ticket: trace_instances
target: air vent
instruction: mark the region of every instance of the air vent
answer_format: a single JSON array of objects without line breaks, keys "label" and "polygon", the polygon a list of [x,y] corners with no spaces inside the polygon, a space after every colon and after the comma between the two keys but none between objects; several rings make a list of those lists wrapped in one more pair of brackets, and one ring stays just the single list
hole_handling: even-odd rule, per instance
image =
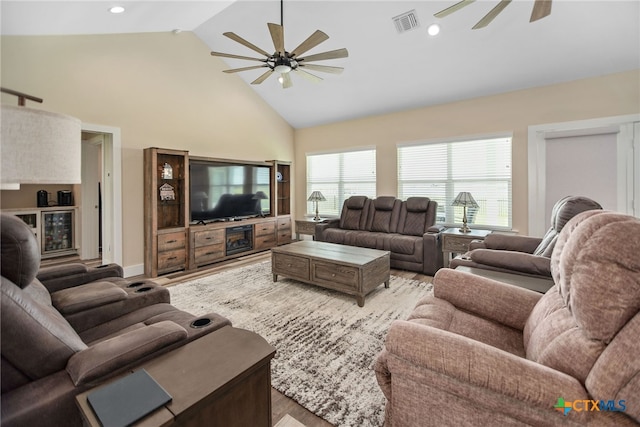
[{"label": "air vent", "polygon": [[410,11],[405,13],[397,16],[393,18],[394,23],[397,31],[400,34],[405,32],[419,27],[419,22],[415,10]]}]

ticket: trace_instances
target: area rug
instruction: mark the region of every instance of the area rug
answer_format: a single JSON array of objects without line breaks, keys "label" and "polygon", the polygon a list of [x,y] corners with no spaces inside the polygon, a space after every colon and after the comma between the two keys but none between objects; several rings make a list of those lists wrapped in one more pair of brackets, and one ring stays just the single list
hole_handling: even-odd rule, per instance
[{"label": "area rug", "polygon": [[358,307],[355,297],[280,277],[273,283],[270,260],[260,263],[203,277],[170,287],[172,305],[196,315],[216,312],[230,319],[235,327],[255,331],[278,350],[272,362],[272,384],[275,389],[298,402],[302,406],[336,426],[383,426],[385,398],[379,388],[372,368],[376,357],[382,348],[388,328],[393,320],[406,318],[420,298],[432,289],[431,284],[392,276],[389,289],[380,286],[366,297],[364,308]]}]

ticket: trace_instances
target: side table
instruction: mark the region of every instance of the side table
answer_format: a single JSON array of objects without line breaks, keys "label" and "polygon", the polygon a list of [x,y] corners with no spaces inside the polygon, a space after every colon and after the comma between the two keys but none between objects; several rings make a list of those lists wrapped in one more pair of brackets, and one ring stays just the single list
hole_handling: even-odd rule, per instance
[{"label": "side table", "polygon": [[[252,332],[229,326],[217,330],[176,349],[140,365],[133,370],[144,368],[172,397],[172,401],[136,422],[135,427],[190,427],[229,426],[242,427],[246,426],[271,427],[271,389],[270,362],[276,350],[260,336]],[[87,400],[90,390],[76,396],[76,402],[84,419],[84,426],[95,427],[101,426]]]},{"label": "side table", "polygon": [[317,221],[312,218],[305,218],[303,219],[296,219],[295,221],[296,231],[295,229],[296,235],[296,240],[300,240],[300,234],[311,235],[315,241],[315,225],[324,221],[325,221],[325,218],[321,218]]},{"label": "side table", "polygon": [[489,230],[473,229],[466,233],[461,232],[458,228],[449,228],[441,233],[443,240],[442,245],[442,249],[444,256],[444,267],[448,267],[450,259],[453,253],[464,253],[468,251],[471,241],[476,240],[484,240],[485,237],[493,231]]}]

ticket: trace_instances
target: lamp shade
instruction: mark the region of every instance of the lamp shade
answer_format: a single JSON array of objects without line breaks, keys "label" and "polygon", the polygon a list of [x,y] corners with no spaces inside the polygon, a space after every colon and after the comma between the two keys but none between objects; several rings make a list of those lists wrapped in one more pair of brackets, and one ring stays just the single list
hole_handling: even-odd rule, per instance
[{"label": "lamp shade", "polygon": [[308,201],[326,201],[325,197],[323,195],[320,191],[313,191],[307,200]]},{"label": "lamp shade", "polygon": [[0,178],[0,189],[18,189],[20,184],[79,184],[81,180],[81,121],[75,117],[19,106],[3,105],[1,111],[1,129],[0,152],[1,161]]},{"label": "lamp shade", "polygon": [[473,197],[470,192],[460,192],[452,203],[451,205],[454,206],[476,207],[480,207],[479,206]]}]

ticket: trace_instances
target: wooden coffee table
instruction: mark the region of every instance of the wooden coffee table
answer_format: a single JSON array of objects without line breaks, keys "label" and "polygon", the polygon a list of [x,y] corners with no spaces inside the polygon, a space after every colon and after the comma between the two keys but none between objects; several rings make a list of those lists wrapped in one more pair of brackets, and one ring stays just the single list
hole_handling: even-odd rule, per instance
[{"label": "wooden coffee table", "polygon": [[277,282],[278,274],[307,283],[338,291],[355,296],[359,307],[363,307],[365,302],[365,296],[382,283],[388,288],[390,277],[390,253],[386,251],[322,242],[305,240],[278,247],[271,249],[273,281]]}]

